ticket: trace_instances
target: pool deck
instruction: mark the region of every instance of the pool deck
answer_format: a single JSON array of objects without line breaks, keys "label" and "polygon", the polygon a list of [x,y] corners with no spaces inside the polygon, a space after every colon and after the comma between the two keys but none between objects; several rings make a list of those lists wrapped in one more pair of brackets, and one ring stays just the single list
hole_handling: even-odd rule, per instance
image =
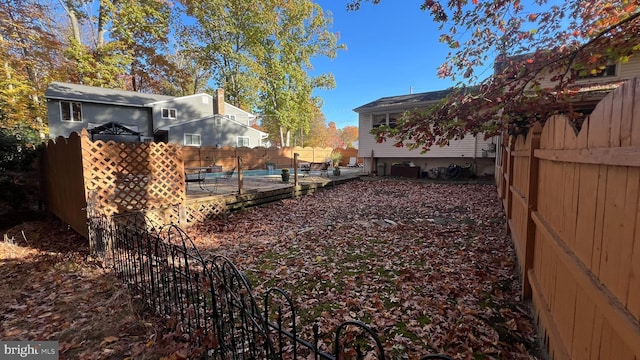
[{"label": "pool deck", "polygon": [[[224,180],[218,179],[218,181],[209,180],[204,185],[204,191],[197,183],[188,183],[186,195],[188,199],[225,196],[237,194],[239,186],[237,174],[228,180]],[[243,193],[262,192],[291,187],[294,185],[294,173],[291,173],[289,183],[283,183],[280,174],[259,176],[243,176]],[[319,171],[313,171],[309,174],[303,173],[298,173],[298,183],[302,185],[305,184],[319,184],[324,186],[333,182],[340,182],[356,178],[365,175],[364,168],[340,168],[341,174],[335,177],[330,169],[327,176],[321,175]]]}]

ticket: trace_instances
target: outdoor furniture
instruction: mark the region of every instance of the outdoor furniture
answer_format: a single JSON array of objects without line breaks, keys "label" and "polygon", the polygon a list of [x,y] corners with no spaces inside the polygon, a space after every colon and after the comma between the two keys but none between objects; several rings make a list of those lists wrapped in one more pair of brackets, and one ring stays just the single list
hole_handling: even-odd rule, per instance
[{"label": "outdoor furniture", "polygon": [[207,174],[220,172],[222,171],[222,167],[218,165],[211,165],[213,166],[201,167],[193,167],[185,168],[185,186],[188,191],[188,184],[194,182],[198,183],[200,189],[205,191],[209,191],[206,187],[206,182],[208,181]]},{"label": "outdoor furniture", "polygon": [[308,167],[302,167],[300,171],[304,172],[308,175],[309,175],[311,171],[319,171],[321,176],[322,176],[323,172],[328,178],[328,170],[330,163],[328,162],[317,163],[315,162],[311,162]]},{"label": "outdoor furniture", "polygon": [[216,182],[221,180],[223,181],[227,181],[227,182],[231,179],[235,172],[236,168],[234,167],[233,169],[225,171],[223,171],[221,175],[216,177]]},{"label": "outdoor furniture", "polygon": [[350,157],[349,161],[350,162],[346,165],[351,168],[355,167],[359,167],[359,165],[357,163],[357,157]]}]

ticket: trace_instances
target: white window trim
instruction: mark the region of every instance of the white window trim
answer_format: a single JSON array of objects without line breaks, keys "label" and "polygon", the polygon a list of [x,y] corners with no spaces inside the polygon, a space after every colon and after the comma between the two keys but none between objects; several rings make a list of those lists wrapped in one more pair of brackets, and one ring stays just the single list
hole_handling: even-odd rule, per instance
[{"label": "white window trim", "polygon": [[[373,129],[383,125],[387,125],[388,123],[388,115],[387,113],[381,114],[383,113],[377,113],[375,114],[371,114],[371,128]],[[378,124],[374,124],[374,116],[384,115],[385,117],[384,123]]]},{"label": "white window trim", "polygon": [[221,127],[222,125],[222,118],[218,116],[217,115],[214,119],[214,123],[216,127]]},{"label": "white window trim", "polygon": [[[60,120],[63,122],[68,122],[81,123],[83,122],[82,109],[82,103],[78,102],[66,101],[60,101],[59,104]],[[63,113],[62,109],[63,103],[69,104],[70,108],[69,110],[71,118],[71,120],[65,120],[63,117]],[[74,104],[79,106],[80,108],[80,120],[74,120],[74,116],[73,107]]]},{"label": "white window trim", "polygon": [[228,114],[224,115],[224,116],[230,119],[235,121],[236,119],[236,115],[231,114]]},{"label": "white window trim", "polygon": [[[177,110],[174,108],[162,108],[161,111],[161,117],[164,119],[177,119]],[[168,116],[165,116],[165,110],[167,110],[168,114]],[[171,116],[171,115],[173,111],[173,116]]]},{"label": "white window trim", "polygon": [[[236,142],[236,146],[239,147],[250,147],[250,137],[246,136],[237,136]],[[240,140],[242,139],[246,139],[247,145],[240,144]],[[243,142],[244,144],[244,141]]]},{"label": "white window trim", "polygon": [[[200,134],[186,133],[184,135],[184,145],[187,146],[195,146],[200,147],[202,143],[201,135]],[[192,137],[192,139],[197,136],[199,140],[198,144],[192,144],[194,143],[188,144],[187,142],[187,138],[188,136]]]},{"label": "white window trim", "polygon": [[[374,129],[378,127],[383,125],[392,127],[393,128],[397,126],[397,121],[402,117],[403,113],[404,112],[394,112],[390,113],[379,113],[371,114],[371,128]],[[374,124],[374,118],[375,116],[379,116],[383,114],[385,118],[383,123],[377,124],[379,125]],[[391,120],[391,115],[396,115],[393,122]]]}]

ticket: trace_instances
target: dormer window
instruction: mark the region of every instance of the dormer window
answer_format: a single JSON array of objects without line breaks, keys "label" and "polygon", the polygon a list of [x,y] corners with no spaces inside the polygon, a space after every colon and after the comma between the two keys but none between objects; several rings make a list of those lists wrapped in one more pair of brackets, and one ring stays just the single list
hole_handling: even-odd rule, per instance
[{"label": "dormer window", "polygon": [[165,119],[176,119],[177,117],[177,110],[173,108],[162,108],[162,118]]}]

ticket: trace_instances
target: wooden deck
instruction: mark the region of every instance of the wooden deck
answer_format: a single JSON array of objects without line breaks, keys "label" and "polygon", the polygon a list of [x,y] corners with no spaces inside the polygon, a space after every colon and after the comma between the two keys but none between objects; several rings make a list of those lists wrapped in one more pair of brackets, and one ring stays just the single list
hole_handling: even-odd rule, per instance
[{"label": "wooden deck", "polygon": [[221,181],[216,184],[212,182],[205,184],[205,191],[192,184],[187,188],[187,205],[196,203],[213,202],[219,203],[222,199],[226,203],[227,211],[232,211],[289,198],[294,198],[315,192],[319,189],[333,186],[337,184],[356,179],[363,175],[362,169],[341,169],[341,175],[335,177],[330,171],[328,177],[313,173],[309,175],[298,174],[298,185],[294,187],[294,174],[291,174],[290,183],[283,183],[280,175],[254,176],[244,176],[242,180],[242,191],[238,190],[240,186],[237,175],[228,181]]}]

